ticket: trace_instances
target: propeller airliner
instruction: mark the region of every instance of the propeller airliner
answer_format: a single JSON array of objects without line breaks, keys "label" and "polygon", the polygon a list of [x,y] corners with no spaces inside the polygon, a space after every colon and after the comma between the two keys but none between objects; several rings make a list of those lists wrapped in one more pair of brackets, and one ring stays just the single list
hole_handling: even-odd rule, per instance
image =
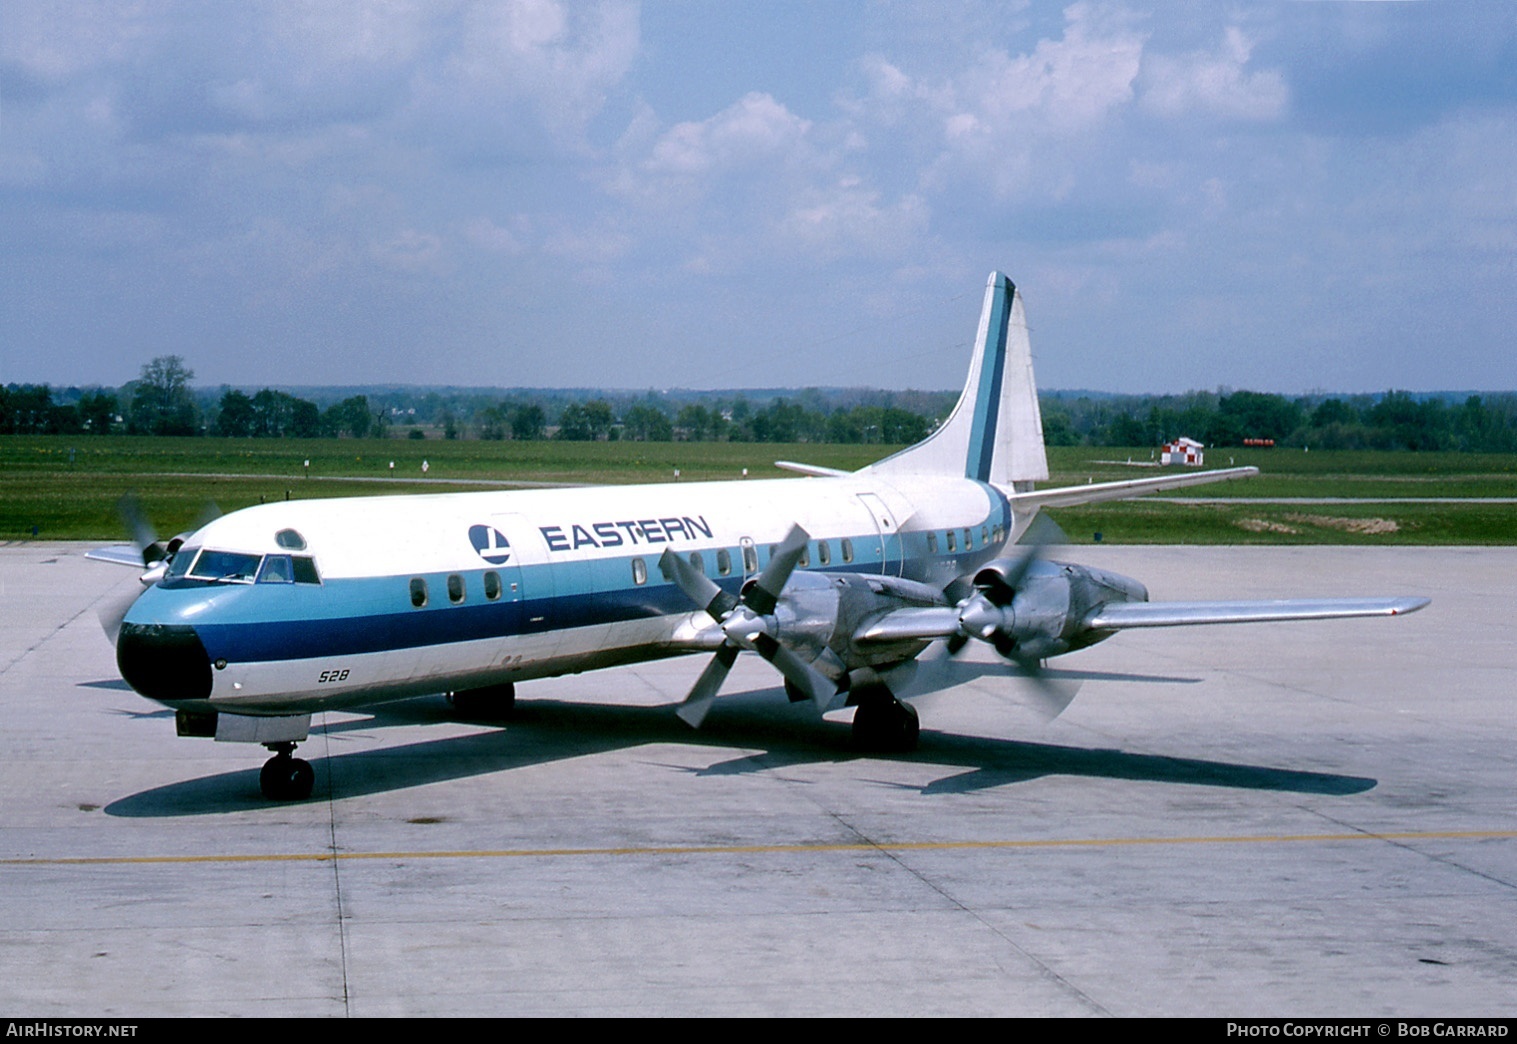
[{"label": "propeller airliner", "polygon": [[315,773],[293,750],[307,737],[312,713],[445,692],[464,716],[506,713],[519,682],[685,654],[704,654],[708,660],[676,714],[698,728],[739,654],[754,651],[779,671],[788,695],[825,711],[852,705],[854,741],[864,750],[909,751],[917,745],[918,712],[905,700],[919,660],[955,655],[970,641],[986,642],[1007,660],[1007,671],[1040,679],[1043,661],[1133,628],[1404,614],[1429,603],[1420,597],[1152,604],[1140,582],[1098,569],[1050,561],[1033,527],[1041,509],[1109,500],[1256,474],[1251,466],[1041,490],[1048,473],[1022,297],[1009,278],[991,273],[964,392],[946,421],[924,441],[853,473],[780,461],[810,478],[292,501],[237,510],[161,545],[138,515],[133,546],[92,551],[90,556],[146,569],[141,594],[105,622],[122,676],[136,692],[175,710],[178,734],[261,744],[273,753],[261,772],[261,791],[272,800],[308,798]]}]

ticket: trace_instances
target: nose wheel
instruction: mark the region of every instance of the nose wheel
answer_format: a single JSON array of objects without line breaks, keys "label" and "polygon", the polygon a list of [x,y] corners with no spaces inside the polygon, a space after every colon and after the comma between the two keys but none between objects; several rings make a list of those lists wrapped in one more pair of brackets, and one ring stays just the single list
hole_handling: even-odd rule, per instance
[{"label": "nose wheel", "polygon": [[284,801],[295,801],[307,799],[311,794],[314,783],[314,771],[307,761],[292,757],[295,743],[267,744],[274,754],[264,765],[260,774],[260,784],[263,795],[271,800]]}]

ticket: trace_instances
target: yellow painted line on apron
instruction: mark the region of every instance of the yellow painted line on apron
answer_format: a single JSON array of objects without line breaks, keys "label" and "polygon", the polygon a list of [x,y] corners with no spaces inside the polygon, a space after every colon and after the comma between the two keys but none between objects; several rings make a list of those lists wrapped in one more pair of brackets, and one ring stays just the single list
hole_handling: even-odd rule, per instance
[{"label": "yellow painted line on apron", "polygon": [[779,854],[814,854],[882,851],[917,852],[974,850],[1028,850],[1058,848],[1093,848],[1129,846],[1326,843],[1348,841],[1484,840],[1517,838],[1517,830],[1476,830],[1468,831],[1358,832],[1323,834],[1277,834],[1273,835],[1022,839],[954,841],[758,844],[750,845],[630,846],[587,848],[544,848],[365,852],[325,851],[301,853],[148,855],[136,856],[25,857],[0,859],[0,867],[305,862],[379,860],[400,862],[433,859],[496,859]]}]

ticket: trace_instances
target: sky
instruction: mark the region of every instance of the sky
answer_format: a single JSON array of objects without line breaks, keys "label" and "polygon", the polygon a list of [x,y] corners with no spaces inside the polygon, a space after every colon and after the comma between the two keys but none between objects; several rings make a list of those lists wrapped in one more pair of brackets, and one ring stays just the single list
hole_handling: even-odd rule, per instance
[{"label": "sky", "polygon": [[1138,393],[1239,388],[1288,393],[1517,388],[1517,6],[1510,3],[1193,3],[579,2],[544,0],[238,3],[9,0],[0,5],[0,382],[120,385],[156,355],[180,354],[203,385],[443,384],[499,387],[710,388],[844,386],[949,390],[962,384],[987,274],[1003,270],[1024,294],[1040,387]]}]

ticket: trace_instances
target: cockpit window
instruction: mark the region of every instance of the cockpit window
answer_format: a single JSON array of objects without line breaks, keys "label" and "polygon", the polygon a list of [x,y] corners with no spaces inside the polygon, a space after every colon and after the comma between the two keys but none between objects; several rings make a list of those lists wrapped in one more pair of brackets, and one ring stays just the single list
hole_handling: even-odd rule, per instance
[{"label": "cockpit window", "polygon": [[196,548],[181,548],[174,555],[165,574],[165,579],[175,579],[187,575],[200,549]]},{"label": "cockpit window", "polygon": [[315,562],[310,556],[292,556],[294,582],[304,584],[320,584],[321,580]]},{"label": "cockpit window", "polygon": [[298,531],[291,529],[284,529],[276,533],[275,540],[278,546],[285,549],[295,551],[304,551],[307,547],[306,541]]},{"label": "cockpit window", "polygon": [[272,554],[265,557],[262,567],[258,575],[258,583],[294,583],[294,576],[291,556],[287,555]]},{"label": "cockpit window", "polygon": [[258,571],[262,555],[210,550],[202,550],[189,575],[193,578],[239,582],[252,582]]}]

